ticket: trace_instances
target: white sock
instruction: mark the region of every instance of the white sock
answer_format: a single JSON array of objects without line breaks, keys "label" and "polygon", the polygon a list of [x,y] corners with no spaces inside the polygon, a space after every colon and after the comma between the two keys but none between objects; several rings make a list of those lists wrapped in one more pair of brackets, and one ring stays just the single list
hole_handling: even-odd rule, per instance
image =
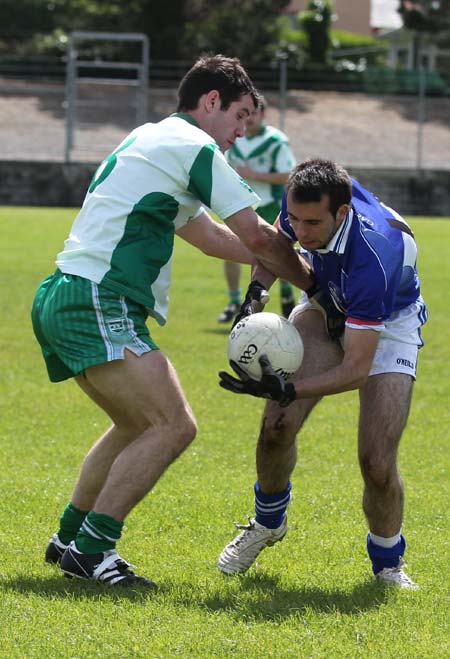
[{"label": "white sock", "polygon": [[401,532],[401,528],[398,534],[388,538],[376,535],[370,531],[370,536],[372,541],[375,545],[380,546],[386,548],[390,548],[396,545],[400,540]]}]

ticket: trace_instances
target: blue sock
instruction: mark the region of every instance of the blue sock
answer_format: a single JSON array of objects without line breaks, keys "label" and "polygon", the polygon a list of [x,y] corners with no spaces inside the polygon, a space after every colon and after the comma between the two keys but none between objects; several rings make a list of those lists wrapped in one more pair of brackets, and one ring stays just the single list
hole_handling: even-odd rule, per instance
[{"label": "blue sock", "polygon": [[255,520],[260,524],[268,528],[273,529],[278,528],[282,523],[286,513],[286,509],[289,503],[291,495],[290,494],[292,486],[290,480],[286,489],[282,492],[271,494],[265,494],[261,492],[258,481],[257,480],[254,487],[255,495]]},{"label": "blue sock", "polygon": [[398,543],[390,548],[382,547],[373,543],[369,532],[367,539],[367,550],[372,563],[373,574],[376,574],[385,568],[397,567],[402,559],[406,546],[406,542],[404,537],[402,534]]}]

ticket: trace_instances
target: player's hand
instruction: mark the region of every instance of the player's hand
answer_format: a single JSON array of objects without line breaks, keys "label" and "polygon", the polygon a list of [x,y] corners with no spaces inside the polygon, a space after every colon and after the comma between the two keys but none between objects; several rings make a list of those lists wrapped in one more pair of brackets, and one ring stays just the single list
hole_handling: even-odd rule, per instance
[{"label": "player's hand", "polygon": [[319,307],[325,318],[327,331],[330,338],[336,340],[340,338],[345,329],[345,323],[346,317],[335,305],[332,300],[328,297],[316,282],[311,288],[306,291],[309,300],[315,303]]},{"label": "player's hand", "polygon": [[262,310],[269,300],[270,296],[268,292],[263,285],[258,280],[252,280],[248,287],[245,299],[241,306],[239,311],[235,318],[231,329],[233,329],[241,319],[253,313],[262,311]]},{"label": "player's hand", "polygon": [[220,379],[219,384],[221,387],[237,394],[247,394],[272,400],[277,401],[281,407],[285,407],[291,403],[296,397],[296,391],[293,383],[286,383],[284,379],[274,371],[266,354],[262,354],[259,359],[262,371],[262,376],[260,381],[254,380],[235,362],[231,360],[230,365],[238,376],[238,379],[223,371],[219,372]]}]

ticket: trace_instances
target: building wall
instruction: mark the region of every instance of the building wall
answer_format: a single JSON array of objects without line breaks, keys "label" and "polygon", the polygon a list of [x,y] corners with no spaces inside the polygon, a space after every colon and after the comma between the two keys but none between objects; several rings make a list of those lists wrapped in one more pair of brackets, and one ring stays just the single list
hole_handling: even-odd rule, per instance
[{"label": "building wall", "polygon": [[[87,188],[97,166],[91,163],[18,162],[0,161],[0,205],[13,205],[78,207],[82,204]],[[387,204],[403,215],[450,216],[450,170],[426,170],[420,173],[416,170],[379,168],[368,168],[348,167],[349,173],[371,190]]]}]

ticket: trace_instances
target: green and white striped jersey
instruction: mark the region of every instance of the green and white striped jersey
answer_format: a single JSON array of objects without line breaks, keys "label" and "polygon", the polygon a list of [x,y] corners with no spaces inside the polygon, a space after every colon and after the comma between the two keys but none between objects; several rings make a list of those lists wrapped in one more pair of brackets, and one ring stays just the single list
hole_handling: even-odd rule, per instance
[{"label": "green and white striped jersey", "polygon": [[63,251],[58,254],[56,264],[62,272],[82,276],[141,303],[161,326],[166,322],[175,231],[196,218],[203,211],[202,204],[210,208],[221,218],[225,219],[244,208],[257,205],[259,198],[229,165],[213,138],[201,129],[193,118],[185,114],[175,114],[157,123],[148,123],[133,130],[112,154],[107,157],[97,170],[91,182],[82,207],[75,220]]},{"label": "green and white striped jersey", "polygon": [[[282,173],[289,172],[295,165],[295,157],[290,147],[287,136],[279,130],[269,125],[263,125],[260,132],[253,136],[245,136],[238,138],[227,152],[228,162],[234,167],[243,165],[247,162],[251,169],[260,173],[271,173],[275,172]],[[280,204],[285,186],[258,181],[251,181],[252,187],[261,199],[260,206],[265,206],[275,201]]]}]

